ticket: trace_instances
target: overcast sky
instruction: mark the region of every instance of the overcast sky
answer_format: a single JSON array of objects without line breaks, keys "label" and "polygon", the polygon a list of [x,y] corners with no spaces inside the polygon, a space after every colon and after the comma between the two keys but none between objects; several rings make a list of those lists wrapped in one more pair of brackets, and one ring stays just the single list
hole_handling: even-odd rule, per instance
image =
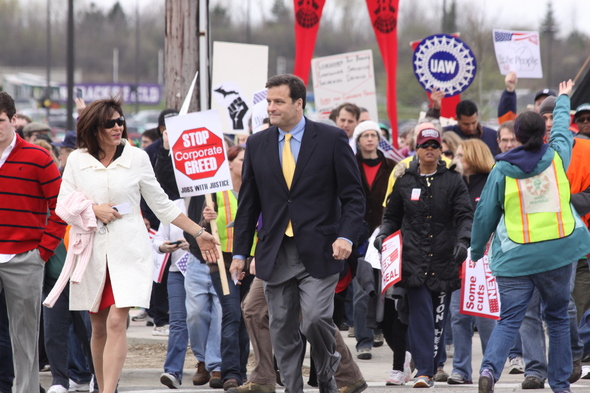
[{"label": "overcast sky", "polygon": [[[492,27],[499,28],[509,28],[515,26],[528,26],[537,29],[545,14],[548,0],[457,0],[459,9],[465,6],[474,7],[485,13],[486,19],[496,21]],[[568,34],[574,27],[590,35],[590,0],[549,0],[552,4],[559,27],[558,28],[560,36]],[[400,21],[403,17],[405,8],[418,5],[424,7],[426,12],[431,14],[441,9],[443,0],[399,0]],[[164,3],[164,0],[120,0],[125,10],[129,13],[133,13],[137,3],[141,7],[148,7],[155,3]],[[219,3],[232,6],[232,10],[237,13],[241,10],[245,14],[247,0],[210,0],[211,5]],[[252,18],[256,21],[256,15],[264,9],[268,10],[272,4],[274,0],[250,0],[252,5]],[[111,7],[117,0],[95,0],[95,3],[105,7]],[[326,0],[325,10],[329,10],[336,6],[338,0]],[[285,0],[286,5],[292,6],[290,0]],[[447,0],[448,4],[453,0]]]}]

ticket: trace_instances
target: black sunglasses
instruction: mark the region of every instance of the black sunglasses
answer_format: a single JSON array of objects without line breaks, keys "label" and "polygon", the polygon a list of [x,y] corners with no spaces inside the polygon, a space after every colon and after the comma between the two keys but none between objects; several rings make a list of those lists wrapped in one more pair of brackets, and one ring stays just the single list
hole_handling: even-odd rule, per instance
[{"label": "black sunglasses", "polygon": [[430,142],[426,143],[417,145],[417,148],[421,148],[425,149],[429,148],[438,149],[442,146],[439,143],[435,142]]},{"label": "black sunglasses", "polygon": [[447,151],[443,151],[442,154],[449,158],[453,158],[454,155],[452,151],[450,150],[445,150]]},{"label": "black sunglasses", "polygon": [[115,125],[116,124],[123,127],[125,120],[124,116],[121,116],[120,118],[107,120],[104,124],[105,129],[110,129],[114,127]]}]

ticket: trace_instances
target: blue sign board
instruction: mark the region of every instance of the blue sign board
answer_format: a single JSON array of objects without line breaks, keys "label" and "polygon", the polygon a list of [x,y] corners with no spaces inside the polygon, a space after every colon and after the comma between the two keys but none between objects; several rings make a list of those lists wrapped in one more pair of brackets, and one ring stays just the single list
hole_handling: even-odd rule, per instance
[{"label": "blue sign board", "polygon": [[449,97],[462,93],[471,84],[475,77],[477,68],[476,60],[474,55],[470,48],[461,40],[453,36],[445,34],[438,34],[427,37],[417,46],[413,56],[413,66],[416,77],[425,90],[430,92],[437,87],[441,89],[445,92],[445,97]]},{"label": "blue sign board", "polygon": [[[76,96],[80,96],[87,103],[100,99],[104,99],[116,96],[120,94],[124,104],[136,104],[136,96],[138,104],[151,105],[156,105],[160,104],[162,92],[162,87],[158,84],[141,84],[136,87],[132,84],[98,83],[88,83],[86,84],[75,84],[74,89]],[[60,85],[60,96],[61,102],[66,102],[67,98],[67,85]]]}]

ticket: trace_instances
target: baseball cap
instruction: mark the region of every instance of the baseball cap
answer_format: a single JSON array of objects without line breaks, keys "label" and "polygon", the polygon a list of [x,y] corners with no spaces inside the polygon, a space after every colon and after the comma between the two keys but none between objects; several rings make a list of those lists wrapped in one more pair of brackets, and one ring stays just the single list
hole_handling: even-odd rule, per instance
[{"label": "baseball cap", "polygon": [[557,94],[555,91],[546,88],[541,90],[536,93],[534,98],[533,102],[536,102],[539,98],[540,97],[545,95],[546,96],[557,96]]},{"label": "baseball cap", "polygon": [[63,141],[61,142],[56,142],[50,143],[54,146],[59,148],[64,147],[74,149],[76,149],[76,141],[77,135],[75,131],[67,131]]},{"label": "baseball cap", "polygon": [[437,129],[429,127],[428,128],[424,128],[419,131],[416,139],[416,143],[417,145],[421,145],[428,141],[432,140],[437,142],[442,145],[441,135],[440,133]]},{"label": "baseball cap", "polygon": [[583,103],[576,108],[576,111],[574,117],[574,121],[580,113],[586,111],[590,111],[590,103]]}]

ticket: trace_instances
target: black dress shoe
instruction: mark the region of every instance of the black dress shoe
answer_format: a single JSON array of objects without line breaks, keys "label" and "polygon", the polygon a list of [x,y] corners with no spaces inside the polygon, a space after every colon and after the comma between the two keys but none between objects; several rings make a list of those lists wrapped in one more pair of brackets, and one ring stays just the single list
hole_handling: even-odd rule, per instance
[{"label": "black dress shoe", "polygon": [[319,392],[322,393],[339,393],[334,377],[333,376],[330,380],[323,382],[318,380],[318,384]]}]

